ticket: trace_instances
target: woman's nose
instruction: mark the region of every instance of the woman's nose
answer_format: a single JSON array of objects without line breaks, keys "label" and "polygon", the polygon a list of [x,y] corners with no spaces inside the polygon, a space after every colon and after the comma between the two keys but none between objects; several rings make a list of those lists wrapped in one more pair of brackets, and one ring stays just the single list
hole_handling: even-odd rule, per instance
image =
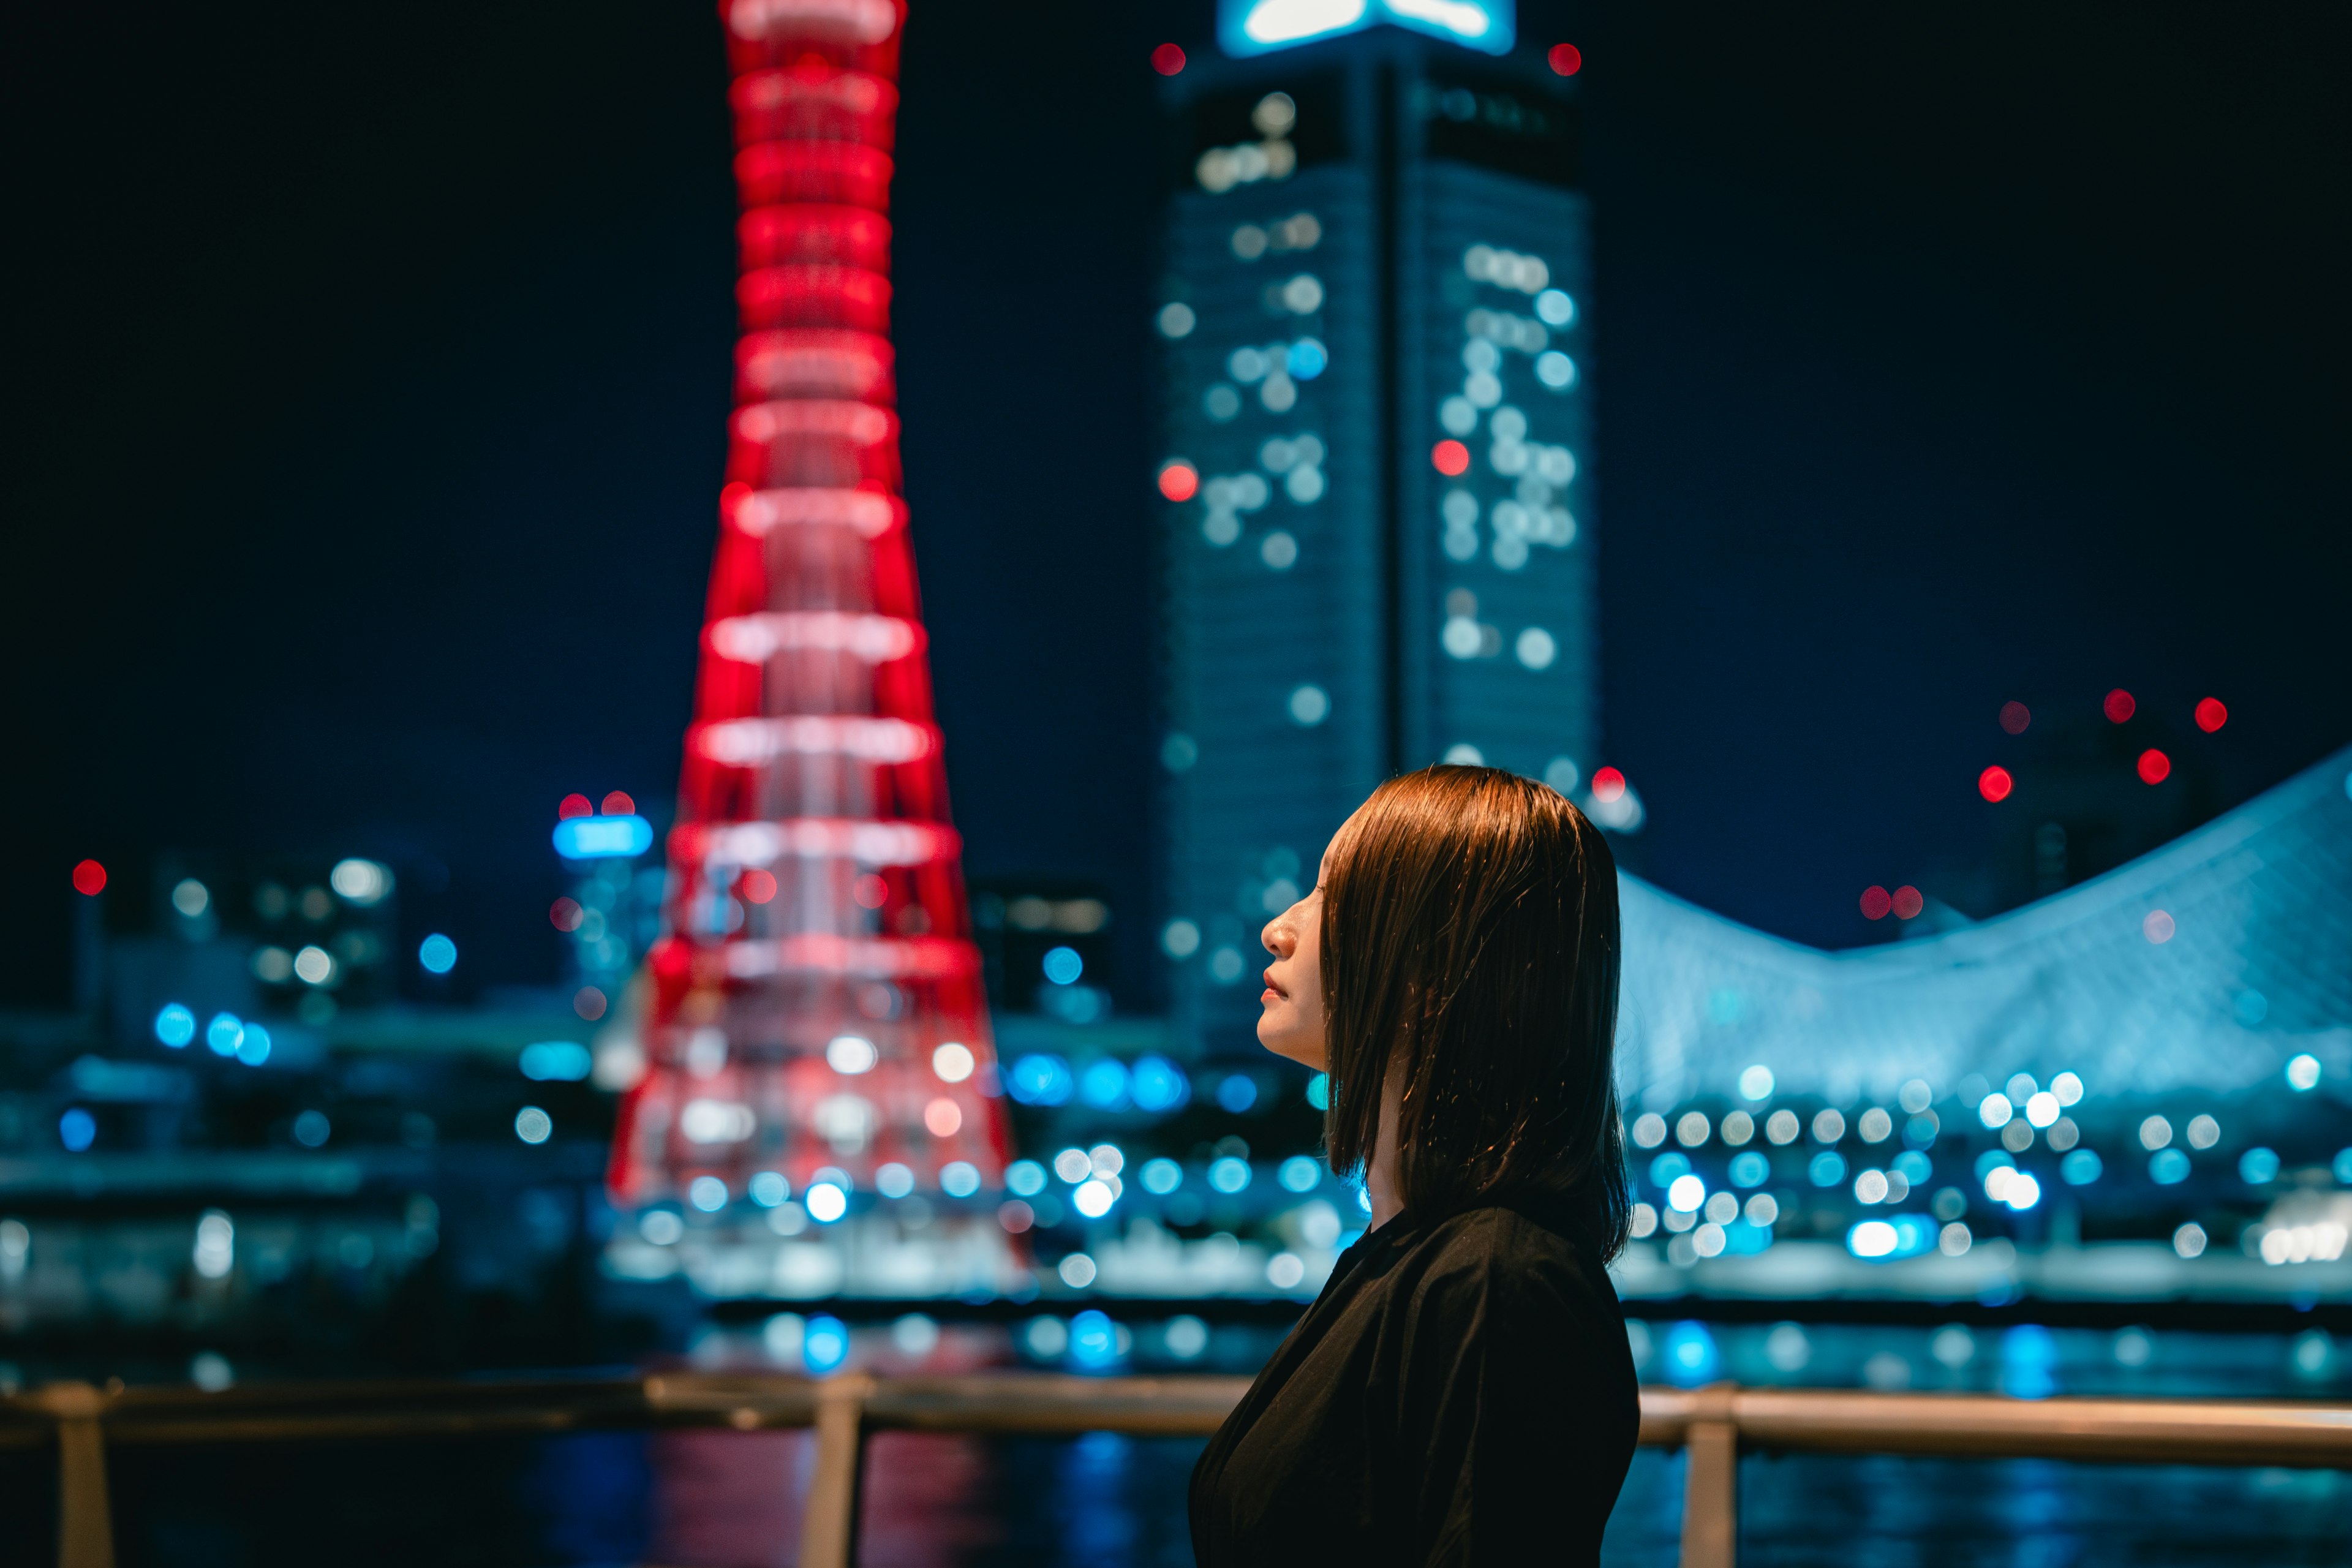
[{"label": "woman's nose", "polygon": [[1278,917],[1263,927],[1261,938],[1263,946],[1277,959],[1287,958],[1294,944],[1293,937],[1283,919]]}]

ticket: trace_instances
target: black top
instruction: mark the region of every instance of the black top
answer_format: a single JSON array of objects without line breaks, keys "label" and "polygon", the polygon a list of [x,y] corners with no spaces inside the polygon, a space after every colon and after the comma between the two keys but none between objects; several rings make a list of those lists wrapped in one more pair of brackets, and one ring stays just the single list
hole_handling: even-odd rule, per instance
[{"label": "black top", "polygon": [[1528,1194],[1423,1221],[1402,1213],[1347,1250],[1320,1294],[1205,1449],[1192,1479],[1189,1519],[1199,1568],[1333,1563],[1360,1568],[1382,1565],[1595,1564],[1603,1530],[1633,1455],[1639,1426],[1638,1391],[1620,1306],[1605,1271],[1551,1199]]}]

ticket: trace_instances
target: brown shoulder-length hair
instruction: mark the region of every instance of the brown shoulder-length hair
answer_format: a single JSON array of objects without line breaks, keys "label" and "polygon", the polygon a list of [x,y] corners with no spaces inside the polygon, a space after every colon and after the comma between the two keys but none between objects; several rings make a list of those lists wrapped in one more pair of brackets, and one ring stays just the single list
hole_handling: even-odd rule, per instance
[{"label": "brown shoulder-length hair", "polygon": [[1497,769],[1441,764],[1389,780],[1367,800],[1326,878],[1319,941],[1331,1087],[1326,1120],[1327,1151],[1334,1171],[1360,1171],[1374,1152],[1383,1082],[1392,1071],[1402,1077],[1397,1173],[1406,1209],[1441,1212],[1524,1188],[1560,1194],[1575,1207],[1581,1238],[1610,1258],[1624,1245],[1630,1204],[1612,1061],[1622,950],[1614,859],[1601,833],[1550,787]]}]

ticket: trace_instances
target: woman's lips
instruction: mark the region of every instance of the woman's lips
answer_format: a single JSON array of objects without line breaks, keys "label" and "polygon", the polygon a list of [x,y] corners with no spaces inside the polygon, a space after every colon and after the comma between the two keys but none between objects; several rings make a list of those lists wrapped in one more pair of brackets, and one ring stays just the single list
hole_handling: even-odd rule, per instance
[{"label": "woman's lips", "polygon": [[1287,994],[1275,979],[1269,967],[1262,975],[1265,985],[1265,994],[1286,999]]}]

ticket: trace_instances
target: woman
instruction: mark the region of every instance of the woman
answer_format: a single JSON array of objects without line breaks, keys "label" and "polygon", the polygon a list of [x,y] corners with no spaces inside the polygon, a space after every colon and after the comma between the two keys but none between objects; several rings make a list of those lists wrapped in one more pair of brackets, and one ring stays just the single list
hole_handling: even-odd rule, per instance
[{"label": "woman", "polygon": [[1629,1207],[1612,1061],[1620,959],[1616,870],[1601,834],[1550,788],[1495,769],[1440,765],[1392,780],[1377,790],[1332,839],[1314,890],[1265,928],[1269,964],[1257,1033],[1265,1047],[1331,1075],[1326,1151],[1334,1170],[1362,1173],[1371,1207],[1370,1229],[1339,1259],[1328,1284],[1203,1453],[1192,1481],[1190,1521],[1200,1565],[1592,1563],[1638,1434],[1638,1394],[1620,1309],[1603,1266],[1622,1247]]}]

